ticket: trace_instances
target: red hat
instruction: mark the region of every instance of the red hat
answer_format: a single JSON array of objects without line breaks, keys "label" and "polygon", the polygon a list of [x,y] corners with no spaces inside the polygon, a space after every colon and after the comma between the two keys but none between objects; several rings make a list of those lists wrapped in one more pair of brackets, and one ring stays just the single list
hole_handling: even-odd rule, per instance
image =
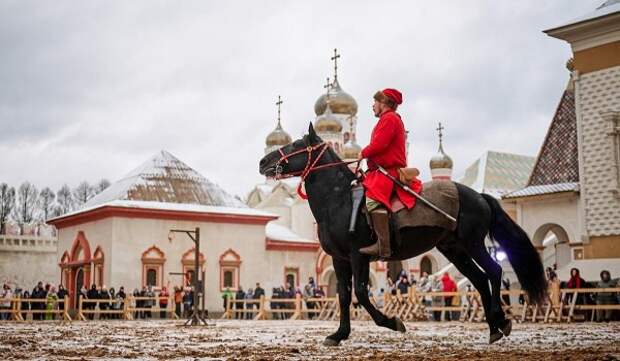
[{"label": "red hat", "polygon": [[390,88],[387,88],[382,91],[386,96],[392,100],[398,105],[402,104],[402,94],[398,90]]}]

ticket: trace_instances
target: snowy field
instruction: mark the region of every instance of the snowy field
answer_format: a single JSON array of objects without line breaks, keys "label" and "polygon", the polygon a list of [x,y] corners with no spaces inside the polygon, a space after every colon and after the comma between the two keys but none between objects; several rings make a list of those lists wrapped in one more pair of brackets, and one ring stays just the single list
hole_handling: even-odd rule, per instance
[{"label": "snowy field", "polygon": [[402,334],[379,328],[368,322],[354,322],[351,337],[339,347],[328,348],[321,345],[323,338],[336,329],[337,322],[307,321],[217,321],[214,326],[189,328],[183,326],[181,321],[132,321],[76,322],[69,324],[48,323],[0,324],[0,354],[3,360],[89,360],[93,359],[198,360],[450,360],[620,360],[620,323],[602,324],[515,324],[511,335],[491,346],[487,345],[487,330],[485,324],[453,323],[407,323],[408,331]]}]

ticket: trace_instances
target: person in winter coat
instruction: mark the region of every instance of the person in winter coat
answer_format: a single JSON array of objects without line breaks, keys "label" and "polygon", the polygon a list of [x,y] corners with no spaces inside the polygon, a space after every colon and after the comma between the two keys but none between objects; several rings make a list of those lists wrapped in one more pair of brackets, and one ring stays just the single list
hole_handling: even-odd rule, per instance
[{"label": "person in winter coat", "polygon": [[[251,312],[254,308],[254,303],[246,303],[246,308],[248,311],[245,315],[245,319],[253,319],[254,315],[254,314],[255,313]],[[249,288],[245,295],[245,298],[246,302],[254,299],[254,292],[252,288]]]},{"label": "person in winter coat", "polygon": [[[31,303],[31,310],[40,312],[33,313],[33,320],[42,320],[44,316],[41,311],[45,309],[45,302],[38,301]],[[38,300],[47,298],[47,292],[43,286],[42,282],[38,282],[37,286],[33,290],[31,294],[31,299],[38,299]]]},{"label": "person in winter coat", "polygon": [[54,311],[56,307],[56,302],[58,299],[55,287],[51,287],[48,293],[47,292],[46,303],[46,310],[45,319],[48,320],[52,320],[56,317],[52,311]]},{"label": "person in winter coat", "polygon": [[175,315],[179,318],[182,316],[181,310],[182,312],[182,307],[181,307],[183,299],[183,292],[181,288],[182,287],[175,286],[174,289]]},{"label": "person in winter coat", "polygon": [[59,301],[58,304],[58,309],[63,310],[64,310],[65,304],[64,300],[67,295],[68,297],[68,293],[67,291],[61,283],[58,287],[58,289],[57,296]]},{"label": "person in winter coat", "polygon": [[[143,318],[143,311],[139,310],[134,312],[134,319],[138,319]],[[136,288],[135,288],[132,294],[134,298],[142,297],[141,296],[141,292]],[[139,300],[135,300],[135,308],[139,309],[142,308],[143,303],[142,302],[144,301],[137,299]]]},{"label": "person in winter coat", "polygon": [[[610,292],[603,292],[596,294],[596,305],[613,305],[617,303],[617,294]],[[600,280],[597,285],[598,288],[613,288],[617,287],[617,282],[611,279],[610,271],[604,270],[600,274]],[[597,310],[597,322],[608,322],[612,320],[613,310]]]},{"label": "person in winter coat", "polygon": [[[102,286],[100,291],[99,294],[99,299],[102,300],[110,300],[111,298],[110,294],[106,286]],[[101,311],[108,311],[110,308],[110,303],[108,302],[99,302],[99,307]],[[110,314],[106,313],[102,313],[99,318],[102,319],[108,319],[110,315]]]},{"label": "person in winter coat", "polygon": [[[442,292],[443,290],[442,280],[435,276],[430,276],[431,280],[431,292]],[[444,301],[442,296],[432,296],[432,307],[440,307],[444,305]],[[441,321],[441,311],[436,311],[436,309],[433,313],[433,321]]]},{"label": "person in winter coat", "polygon": [[[457,292],[457,286],[453,279],[450,276],[448,272],[445,272],[441,279],[442,287],[442,292]],[[448,307],[452,306],[453,296],[444,296],[444,306]],[[451,312],[446,312],[445,315],[448,321],[452,320]]]},{"label": "person in winter coat", "polygon": [[[97,286],[93,283],[87,293],[87,298],[91,300],[95,300],[99,299],[99,291],[97,290]],[[88,303],[84,305],[84,308],[87,309],[94,310],[96,306],[96,303]],[[90,313],[88,316],[89,319],[92,320],[94,319],[94,314]]]},{"label": "person in winter coat", "polygon": [[409,281],[406,275],[403,276],[402,275],[399,281],[398,280],[397,288],[400,292],[401,296],[405,297],[406,295],[407,297],[409,287],[410,287]]},{"label": "person in winter coat", "polygon": [[184,317],[187,318],[191,317],[192,313],[193,301],[193,290],[194,289],[190,288],[184,292],[183,299],[183,309]]},{"label": "person in winter coat", "polygon": [[30,294],[26,289],[21,296],[22,301],[21,304],[21,310],[27,312],[22,312],[22,319],[27,320],[28,311],[30,310],[30,302],[27,300],[30,298]]},{"label": "person in winter coat", "polygon": [[[243,318],[244,311],[244,304],[241,302],[235,302],[234,308],[235,310],[235,318]],[[240,285],[234,297],[236,301],[243,301],[245,298],[245,292],[244,292],[242,287]]]},{"label": "person in winter coat", "polygon": [[[571,276],[569,280],[565,286],[569,289],[576,289],[583,288],[587,287],[586,282],[583,278],[581,278],[579,269],[575,268],[571,268]],[[586,304],[585,299],[586,295],[582,293],[578,293],[577,296],[576,304]],[[570,303],[572,300],[573,294],[569,293],[567,295],[567,303]]]},{"label": "person in winter coat", "polygon": [[160,310],[160,318],[165,320],[166,316],[166,309],[168,305],[169,296],[170,296],[167,290],[167,287],[163,286],[159,294],[159,307],[164,310]]},{"label": "person in winter coat", "polygon": [[8,284],[4,284],[1,292],[0,293],[0,320],[8,320],[12,317],[10,311],[12,306],[11,299],[13,296],[13,292]]},{"label": "person in winter coat", "polygon": [[[155,301],[152,299],[150,299],[145,301],[145,306],[147,309],[145,313],[146,318],[152,318],[152,314],[150,308],[151,308],[155,305]],[[145,297],[155,298],[155,294],[153,290],[153,287],[149,285],[145,292]]]}]

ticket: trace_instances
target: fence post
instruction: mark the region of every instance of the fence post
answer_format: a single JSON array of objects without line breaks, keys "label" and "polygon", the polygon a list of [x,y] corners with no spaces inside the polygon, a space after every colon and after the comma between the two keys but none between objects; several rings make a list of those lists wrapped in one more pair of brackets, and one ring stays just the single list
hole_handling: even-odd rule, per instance
[{"label": "fence post", "polygon": [[63,310],[63,318],[68,321],[72,321],[71,317],[69,315],[69,299],[68,295],[65,295],[64,297]]},{"label": "fence post", "polygon": [[79,296],[78,313],[78,319],[83,320],[81,321],[86,321],[86,319],[83,313],[83,296],[81,296],[80,298]]},{"label": "fence post", "polygon": [[293,315],[292,315],[290,319],[293,320],[301,319],[302,315],[302,298],[300,294],[296,294],[295,301],[295,311]]},{"label": "fence post", "polygon": [[259,301],[259,311],[257,315],[255,316],[254,320],[262,320],[266,318],[265,311],[265,296],[263,295],[261,295]]}]

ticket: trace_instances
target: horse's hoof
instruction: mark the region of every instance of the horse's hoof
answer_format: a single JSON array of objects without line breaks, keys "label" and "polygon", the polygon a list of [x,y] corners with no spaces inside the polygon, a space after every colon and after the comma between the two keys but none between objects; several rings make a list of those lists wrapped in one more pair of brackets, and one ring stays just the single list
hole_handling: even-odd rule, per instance
[{"label": "horse's hoof", "polygon": [[396,327],[396,331],[404,333],[405,331],[406,333],[406,328],[402,321],[397,317],[394,318]]},{"label": "horse's hoof", "polygon": [[500,332],[498,331],[496,332],[491,334],[489,340],[489,344],[492,344],[496,342],[502,338],[503,336],[504,335]]},{"label": "horse's hoof", "polygon": [[323,343],[324,346],[331,347],[339,346],[340,343],[341,342],[330,338],[326,338]]},{"label": "horse's hoof", "polygon": [[511,332],[512,328],[512,321],[510,320],[505,320],[504,326],[503,326],[501,330],[504,336],[509,336]]}]

